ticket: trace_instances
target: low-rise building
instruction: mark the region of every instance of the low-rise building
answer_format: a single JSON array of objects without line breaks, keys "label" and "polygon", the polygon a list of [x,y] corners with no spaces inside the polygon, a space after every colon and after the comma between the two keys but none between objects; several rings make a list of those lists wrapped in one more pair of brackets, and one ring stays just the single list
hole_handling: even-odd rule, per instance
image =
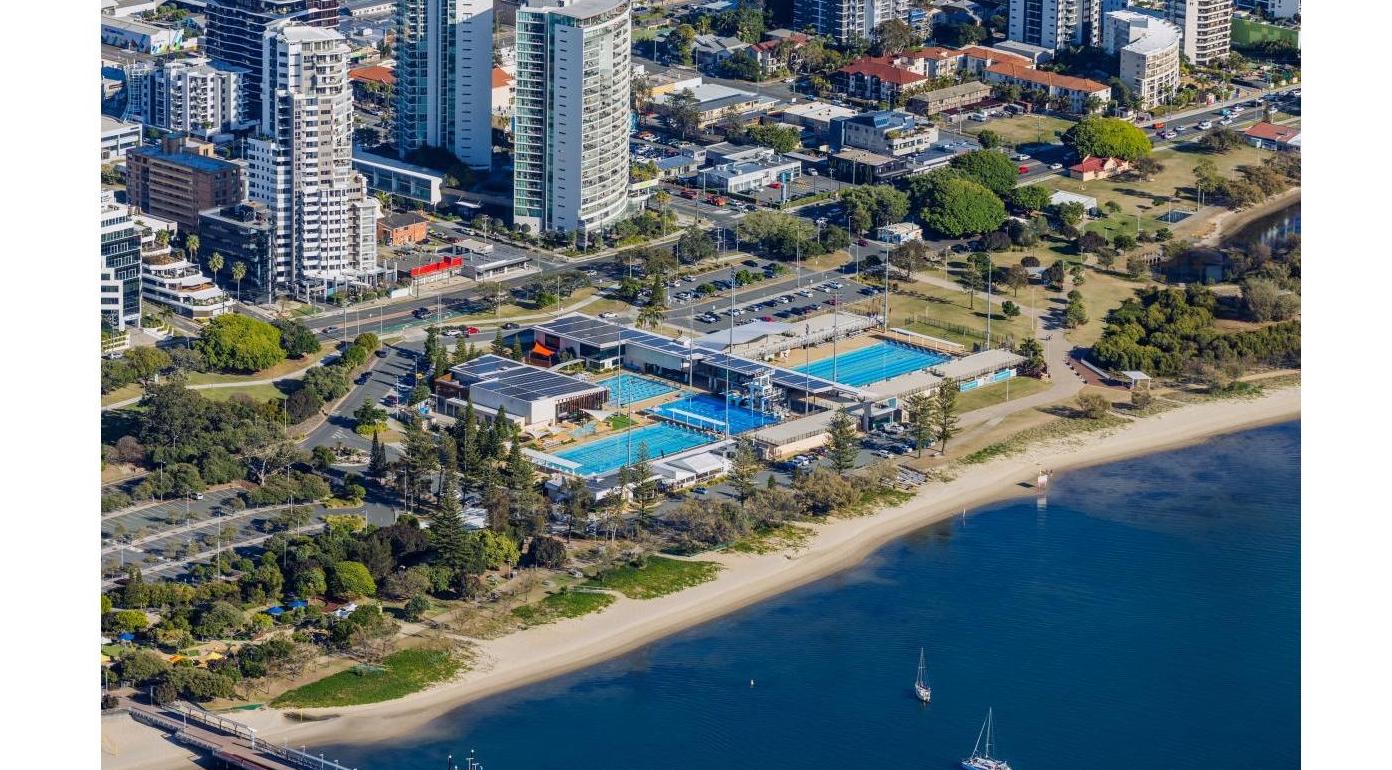
[{"label": "low-rise building", "polygon": [[438,413],[460,418],[471,403],[477,418],[490,418],[503,411],[526,430],[545,428],[584,410],[601,408],[608,397],[608,388],[581,379],[491,354],[487,354],[471,361],[451,367],[448,377],[435,381],[435,408]]},{"label": "low-rise building", "polygon": [[832,154],[828,160],[828,169],[833,178],[854,184],[872,184],[898,177],[908,169],[907,159],[887,156],[861,149],[851,148]]},{"label": "low-rise building", "polygon": [[397,212],[379,219],[377,225],[377,234],[379,241],[388,246],[400,246],[421,243],[427,240],[429,220],[424,216],[415,212]]},{"label": "low-rise building", "polygon": [[884,243],[895,245],[900,245],[907,242],[922,240],[922,228],[910,222],[901,222],[882,226],[876,230],[876,239]]},{"label": "low-rise building", "polygon": [[1263,149],[1277,151],[1299,151],[1301,147],[1301,133],[1299,127],[1280,125],[1264,121],[1256,124],[1246,130],[1244,134],[1250,145]]},{"label": "low-rise building", "polygon": [[809,130],[823,138],[830,137],[832,121],[838,118],[848,118],[857,114],[857,110],[825,102],[812,100],[804,103],[792,105],[783,109],[782,120]]},{"label": "low-rise building", "polygon": [[898,104],[901,97],[905,98],[917,91],[926,90],[931,82],[928,76],[895,66],[885,57],[865,57],[838,70],[835,74],[835,83],[838,89],[854,98],[875,102]]},{"label": "low-rise building", "polygon": [[725,118],[743,115],[768,109],[778,104],[776,99],[751,92],[712,83],[701,83],[697,87],[669,93],[657,101],[666,102],[679,93],[689,90],[697,100],[698,121],[699,127],[704,128]]},{"label": "low-rise building", "polygon": [[230,267],[240,262],[246,266],[246,274],[239,285],[234,285],[239,299],[255,303],[269,303],[274,297],[273,241],[275,233],[270,210],[263,204],[256,202],[243,202],[235,205],[200,212],[198,226],[201,254],[220,253],[229,269],[220,278],[230,278]]},{"label": "low-rise building", "polygon": [[157,55],[179,50],[184,43],[184,31],[183,27],[171,28],[158,26],[130,18],[123,18],[102,14],[101,19],[101,43],[115,47]]},{"label": "low-rise building", "polygon": [[1034,45],[1020,41],[1008,40],[991,45],[989,49],[1016,56],[1020,56],[1030,60],[1036,66],[1053,60],[1055,52],[1051,49],[1043,46]]},{"label": "low-rise building", "polygon": [[1155,16],[1134,11],[1121,10],[1104,14],[1102,37],[1104,50],[1119,57],[1119,78],[1141,102],[1143,108],[1150,108],[1169,100],[1178,89],[1180,80],[1180,53],[1181,33],[1178,27]]},{"label": "low-rise building", "polygon": [[128,151],[141,145],[142,127],[139,123],[129,123],[106,116],[102,116],[102,130],[100,142],[100,149],[101,161],[103,165],[120,161],[124,159]]},{"label": "low-rise building", "polygon": [[908,108],[916,113],[924,115],[933,115],[949,110],[955,110],[971,106],[991,97],[991,87],[980,81],[973,80],[964,83],[920,93],[909,99]]},{"label": "low-rise building", "polygon": [[396,0],[349,0],[341,6],[352,18],[369,18],[390,15],[395,11]]},{"label": "low-rise building", "polygon": [[750,48],[750,44],[742,41],[735,37],[723,37],[711,34],[695,36],[692,48],[695,62],[698,68],[710,71],[714,71],[725,61],[732,57],[736,52]]},{"label": "low-rise building", "polygon": [[515,78],[500,67],[493,67],[492,74],[491,113],[495,116],[509,118],[513,112],[512,108],[515,91]]},{"label": "low-rise building", "polygon": [[211,318],[231,311],[234,303],[227,293],[206,276],[198,266],[182,257],[168,256],[145,256],[142,265],[142,292],[144,301],[157,303],[169,307],[182,316],[198,319]]},{"label": "low-rise building", "polygon": [[130,150],[126,155],[127,171],[126,177],[128,201],[141,211],[175,222],[187,231],[197,231],[202,210],[234,205],[244,197],[242,169],[238,164],[214,157],[212,144],[176,136],[163,137],[160,147],[140,147]]},{"label": "low-rise building", "polygon": [[660,101],[660,97],[686,89],[694,90],[702,84],[703,80],[699,75],[693,75],[688,72],[679,70],[661,70],[646,74],[652,99]]},{"label": "low-rise building", "polygon": [[767,148],[760,148],[763,152],[748,159],[721,163],[699,171],[698,178],[703,187],[731,194],[747,192],[776,184],[786,184],[801,175],[801,162],[781,157],[777,152]]},{"label": "low-rise building", "polygon": [[1089,112],[1088,101],[1090,97],[1096,100],[1094,111],[1102,109],[1110,98],[1111,90],[1109,86],[1092,80],[1042,71],[1011,63],[997,63],[984,68],[984,79],[989,83],[1018,86],[1027,91],[1041,91],[1066,106],[1067,110],[1076,113]]},{"label": "low-rise building", "polygon": [[376,155],[354,147],[352,159],[353,168],[366,179],[368,189],[374,193],[383,192],[393,196],[421,202],[433,207],[442,202],[443,196],[444,175],[439,172],[392,158]]},{"label": "low-rise building", "polygon": [[1131,169],[1131,164],[1122,158],[1087,156],[1080,162],[1068,168],[1068,175],[1073,178],[1086,181],[1105,179]]},{"label": "low-rise building", "polygon": [[1098,202],[1095,197],[1061,190],[1056,190],[1051,196],[1049,201],[1050,205],[1062,205],[1068,203],[1078,203],[1084,206],[1085,212],[1092,212],[1098,208]]},{"label": "low-rise building", "polygon": [[848,147],[859,148],[883,155],[901,157],[917,154],[931,147],[938,139],[938,129],[924,119],[909,113],[892,110],[859,114],[848,118],[838,118],[833,121],[831,144],[833,151]]}]

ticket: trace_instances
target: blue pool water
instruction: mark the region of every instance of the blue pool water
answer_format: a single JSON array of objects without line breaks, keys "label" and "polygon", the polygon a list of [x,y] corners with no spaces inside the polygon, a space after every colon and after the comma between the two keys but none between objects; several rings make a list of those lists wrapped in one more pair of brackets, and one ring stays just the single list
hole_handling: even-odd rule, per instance
[{"label": "blue pool water", "polygon": [[822,359],[797,368],[798,371],[829,379],[834,379],[846,385],[861,386],[889,379],[906,373],[923,370],[948,360],[948,356],[893,342],[884,341],[836,357],[835,361],[831,358]]},{"label": "blue pool water", "polygon": [[[462,706],[409,736],[370,745],[311,747],[362,770],[437,770],[475,747],[490,770],[802,770],[831,766],[862,770],[953,770],[972,747],[988,706],[994,707],[998,753],[1019,770],[1294,770],[1301,767],[1300,544],[1300,426],[1292,423],[1223,437],[1181,450],[1058,474],[1045,499],[1027,496],[994,504],[895,540],[849,570],[580,671]],[[933,702],[922,707],[910,692],[921,645],[926,651]]]},{"label": "blue pool water", "polygon": [[631,374],[623,373],[598,382],[610,390],[609,402],[620,407],[643,401],[673,392],[677,389],[662,382]]},{"label": "blue pool water", "polygon": [[554,452],[556,456],[580,464],[579,473],[585,475],[600,474],[628,464],[639,458],[641,447],[646,446],[648,457],[653,460],[711,442],[710,436],[677,426],[666,424],[656,424],[619,432],[611,436],[570,449]]},{"label": "blue pool water", "polygon": [[[697,394],[666,403],[648,411],[686,425],[724,432],[726,428],[726,402],[723,397],[706,394]],[[731,403],[728,408],[729,424],[729,434],[739,434],[778,422],[778,418]]]}]

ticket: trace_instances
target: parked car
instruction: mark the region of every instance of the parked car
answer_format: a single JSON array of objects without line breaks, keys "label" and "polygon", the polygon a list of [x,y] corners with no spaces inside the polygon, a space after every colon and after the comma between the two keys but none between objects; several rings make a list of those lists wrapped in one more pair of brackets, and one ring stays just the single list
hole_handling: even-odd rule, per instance
[{"label": "parked car", "polygon": [[617,313],[613,312],[606,312],[602,313],[598,316],[602,319],[612,319],[617,317]]},{"label": "parked car", "polygon": [[466,335],[470,336],[478,334],[480,331],[478,327],[470,326],[464,330]]},{"label": "parked car", "polygon": [[515,322],[506,322],[500,327],[504,330],[514,330],[519,328],[519,324]]},{"label": "parked car", "polygon": [[1020,162],[1030,160],[1031,155],[1020,153],[1013,157],[1013,160]]},{"label": "parked car", "polygon": [[450,328],[446,329],[442,332],[443,336],[450,337],[456,337],[460,336],[463,332],[459,328],[455,327]]},{"label": "parked car", "polygon": [[1055,162],[1049,165],[1049,169],[1055,171],[1059,170],[1063,168],[1063,164]]},{"label": "parked car", "polygon": [[1022,175],[1028,173],[1030,169],[1026,166],[1022,165],[1018,167],[1018,173]]}]

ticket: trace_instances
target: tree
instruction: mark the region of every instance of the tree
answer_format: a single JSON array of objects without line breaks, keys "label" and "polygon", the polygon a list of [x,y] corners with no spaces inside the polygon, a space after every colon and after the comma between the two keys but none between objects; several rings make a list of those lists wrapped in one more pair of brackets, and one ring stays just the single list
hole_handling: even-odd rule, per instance
[{"label": "tree", "polygon": [[799,149],[802,144],[800,131],[797,127],[775,124],[759,124],[746,127],[744,132],[754,143],[771,148],[780,153],[787,153]]},{"label": "tree", "polygon": [[1086,324],[1089,319],[1080,292],[1074,290],[1070,292],[1068,303],[1065,309],[1064,317],[1065,325],[1069,328],[1076,328]]},{"label": "tree", "polygon": [[892,266],[904,270],[908,275],[909,280],[913,280],[913,274],[917,271],[925,269],[930,265],[931,249],[922,240],[910,240],[895,248],[889,255],[889,261]]},{"label": "tree", "polygon": [[1142,180],[1149,180],[1164,170],[1164,166],[1152,156],[1147,155],[1137,159],[1133,164],[1133,172],[1139,176]]},{"label": "tree", "polygon": [[1111,409],[1111,404],[1105,397],[1097,393],[1090,393],[1084,392],[1077,397],[1077,403],[1081,414],[1086,418],[1096,420],[1105,417]]},{"label": "tree", "polygon": [[1083,221],[1087,211],[1086,207],[1080,202],[1074,201],[1068,201],[1051,207],[1054,214],[1060,221],[1069,226],[1076,227]]},{"label": "tree", "polygon": [[1243,146],[1244,142],[1243,137],[1229,127],[1220,126],[1202,136],[1199,141],[1201,147],[1210,152],[1224,154]]},{"label": "tree", "polygon": [[152,346],[133,347],[124,354],[124,360],[137,381],[144,387],[148,388],[154,377],[171,365],[172,359],[167,353]]},{"label": "tree", "polygon": [[918,457],[922,457],[924,447],[932,443],[935,435],[933,416],[933,399],[924,393],[916,393],[909,397],[905,405],[905,415],[908,426],[909,434],[914,438]]},{"label": "tree", "polygon": [[666,42],[668,57],[680,64],[690,66],[693,62],[693,53],[692,48],[696,35],[694,28],[687,24],[682,24],[675,28],[669,35]]},{"label": "tree", "polygon": [[273,366],[285,358],[285,351],[281,348],[279,331],[271,324],[242,315],[229,313],[215,317],[204,327],[196,343],[196,347],[202,354],[210,367],[222,371],[253,372]]},{"label": "tree", "polygon": [[844,408],[837,411],[830,421],[828,428],[829,439],[828,456],[836,472],[844,474],[854,468],[859,451],[859,442],[855,422]]},{"label": "tree", "polygon": [[999,195],[1004,195],[1015,189],[1019,176],[1016,164],[1004,153],[991,150],[977,150],[954,156],[950,162],[950,167],[966,178],[976,182]]},{"label": "tree", "polygon": [[725,77],[757,82],[763,79],[763,69],[755,57],[746,49],[741,49],[722,62],[719,68],[720,74]]},{"label": "tree", "polygon": [[569,477],[565,484],[565,490],[566,496],[564,505],[567,521],[567,539],[576,534],[583,536],[594,504],[594,496],[583,479],[576,477]]},{"label": "tree", "polygon": [[557,538],[546,536],[536,536],[530,541],[526,555],[526,563],[539,567],[551,569],[558,569],[564,566],[567,559],[567,552],[564,542]]},{"label": "tree", "polygon": [[[185,238],[184,244],[186,249],[189,254],[192,261],[196,261],[198,252],[201,244],[199,236],[195,233],[189,233]],[[220,266],[214,270],[220,269]]]},{"label": "tree", "polygon": [[945,453],[948,440],[958,432],[957,399],[961,388],[953,378],[947,378],[940,384],[934,394],[931,411],[933,430],[935,436],[940,445],[940,452]]},{"label": "tree", "polygon": [[1029,272],[1021,265],[1013,265],[1008,268],[1005,278],[1005,283],[1013,292],[1015,296],[1018,296],[1019,290],[1029,284]]},{"label": "tree", "polygon": [[1012,207],[1026,213],[1044,210],[1050,203],[1052,193],[1045,187],[1041,185],[1029,185],[1010,189],[1006,194],[1005,199]]},{"label": "tree", "polygon": [[[225,261],[224,257],[220,253],[215,251],[208,260],[208,264],[214,275],[215,280],[219,277],[221,269],[224,267]],[[197,239],[197,234],[190,234],[187,239]]]},{"label": "tree", "polygon": [[346,395],[350,388],[348,373],[343,366],[316,366],[307,370],[302,379],[302,389],[309,390],[315,392],[323,402],[329,402]]},{"label": "tree", "polygon": [[678,138],[689,140],[700,134],[700,124],[701,114],[698,100],[691,89],[684,89],[669,96],[661,111],[664,119],[669,128]]},{"label": "tree", "polygon": [[989,189],[968,179],[958,178],[946,178],[932,187],[927,206],[919,214],[925,225],[949,237],[955,237],[988,232],[998,229],[1007,217],[1002,200]]},{"label": "tree", "polygon": [[975,138],[978,144],[983,148],[989,150],[997,147],[1002,144],[1002,139],[998,133],[989,129],[984,129],[977,134]]},{"label": "tree", "polygon": [[160,676],[169,670],[170,666],[167,661],[151,650],[138,650],[120,660],[120,675],[123,680],[127,680],[138,686],[143,684]]},{"label": "tree", "polygon": [[287,356],[298,359],[310,354],[318,352],[321,348],[321,344],[315,333],[301,322],[292,320],[281,320],[274,324],[280,335],[280,344]]},{"label": "tree", "polygon": [[639,523],[645,528],[651,527],[651,514],[661,493],[652,469],[646,444],[640,444],[637,458],[626,468],[627,478],[621,475],[621,481],[630,488],[630,494]]},{"label": "tree", "polygon": [[846,208],[852,230],[859,233],[868,231],[877,226],[901,221],[907,216],[909,209],[909,199],[907,194],[887,184],[850,187],[842,190],[841,198]]},{"label": "tree", "polygon": [[1002,313],[1007,319],[1011,319],[1017,317],[1021,314],[1021,309],[1017,304],[1007,299],[1002,305]]},{"label": "tree", "polygon": [[238,261],[232,265],[231,276],[236,285],[236,299],[240,302],[240,284],[247,274],[247,265],[242,261]]},{"label": "tree", "polygon": [[677,255],[682,264],[693,264],[704,260],[713,258],[716,254],[716,245],[713,239],[697,225],[693,224],[682,234],[677,243]]},{"label": "tree", "polygon": [[1241,284],[1243,304],[1249,318],[1255,322],[1283,321],[1292,317],[1298,308],[1294,295],[1283,293],[1279,285],[1271,279],[1253,276],[1246,279]]},{"label": "tree", "polygon": [[387,473],[387,458],[384,445],[380,441],[379,432],[374,431],[372,435],[372,442],[369,456],[370,458],[367,472],[369,476],[379,480],[385,477]]},{"label": "tree", "polygon": [[882,54],[895,55],[904,52],[918,43],[918,37],[912,28],[906,23],[898,19],[890,19],[879,26],[877,32],[879,39],[879,47]]},{"label": "tree", "polygon": [[344,560],[334,563],[329,578],[329,590],[336,599],[347,601],[359,598],[373,596],[376,592],[376,586],[366,566],[360,562]]},{"label": "tree", "polygon": [[1116,157],[1129,161],[1136,161],[1151,154],[1152,143],[1141,128],[1126,120],[1091,115],[1084,118],[1063,134],[1062,140],[1080,156]]},{"label": "tree", "polygon": [[291,583],[292,589],[295,596],[306,599],[323,595],[327,592],[327,580],[324,570],[317,565],[297,570]]},{"label": "tree", "polygon": [[139,610],[129,609],[113,612],[110,617],[110,626],[112,631],[118,633],[137,633],[145,630],[149,626],[149,621],[145,613]]},{"label": "tree", "polygon": [[324,401],[318,392],[306,386],[302,386],[285,399],[285,408],[288,419],[294,423],[300,423],[319,413],[324,405]]},{"label": "tree", "polygon": [[756,488],[755,478],[760,469],[759,463],[751,442],[746,438],[739,438],[736,444],[736,449],[729,476],[730,483],[734,487],[742,509],[753,494]]}]

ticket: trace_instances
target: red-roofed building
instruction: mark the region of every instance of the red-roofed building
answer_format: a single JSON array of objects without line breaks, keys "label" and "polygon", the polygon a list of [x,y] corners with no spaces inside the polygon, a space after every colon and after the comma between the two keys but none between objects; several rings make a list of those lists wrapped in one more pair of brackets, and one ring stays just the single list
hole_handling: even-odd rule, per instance
[{"label": "red-roofed building", "polygon": [[1263,121],[1252,126],[1243,133],[1252,146],[1273,151],[1299,151],[1301,144],[1301,133],[1298,127],[1279,125]]},{"label": "red-roofed building", "polygon": [[751,46],[751,50],[760,66],[771,72],[784,66],[789,62],[779,58],[779,47],[786,42],[790,44],[785,49],[785,56],[792,59],[796,54],[789,54],[788,51],[795,52],[803,47],[809,40],[807,35],[800,33],[792,33],[785,37],[765,40]]},{"label": "red-roofed building", "polygon": [[491,100],[491,113],[496,116],[511,116],[515,91],[514,78],[500,67],[494,67],[491,76],[492,93]]},{"label": "red-roofed building", "polygon": [[838,89],[853,97],[875,102],[896,103],[901,96],[906,96],[916,91],[925,89],[932,83],[929,78],[921,74],[895,66],[891,57],[864,57],[838,70],[836,75]]},{"label": "red-roofed building", "polygon": [[352,81],[364,83],[376,83],[388,86],[395,86],[396,80],[393,70],[387,67],[378,65],[372,65],[349,70],[349,77]]},{"label": "red-roofed building", "polygon": [[1027,91],[1043,91],[1051,98],[1065,101],[1070,112],[1079,113],[1087,112],[1087,99],[1094,96],[1100,101],[1099,110],[1111,98],[1110,86],[1092,80],[1037,70],[1030,67],[1009,63],[997,63],[986,66],[982,77],[988,83],[1004,85],[1016,85]]},{"label": "red-roofed building", "polygon": [[1089,181],[1107,178],[1131,169],[1131,164],[1124,159],[1108,157],[1087,156],[1079,163],[1069,167],[1068,173],[1070,177],[1084,181]]}]

